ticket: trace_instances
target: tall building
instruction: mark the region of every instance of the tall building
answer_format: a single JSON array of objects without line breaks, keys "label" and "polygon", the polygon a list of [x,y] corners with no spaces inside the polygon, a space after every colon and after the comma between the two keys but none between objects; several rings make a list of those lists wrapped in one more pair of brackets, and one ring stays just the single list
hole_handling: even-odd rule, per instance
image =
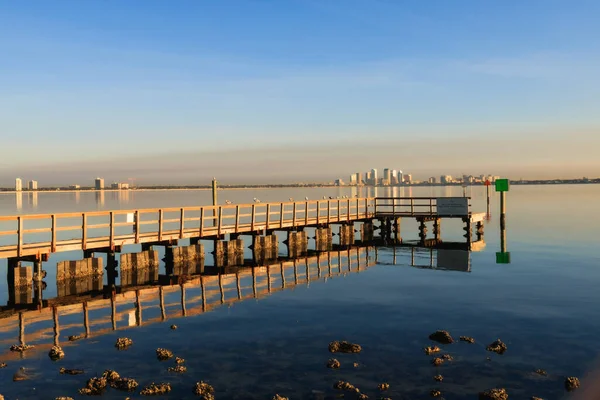
[{"label": "tall building", "polygon": [[371,172],[371,182],[373,185],[377,185],[378,184],[378,180],[377,169],[372,169]]},{"label": "tall building", "polygon": [[364,183],[362,179],[361,173],[359,172],[355,174],[356,176],[357,185],[362,185]]},{"label": "tall building", "polygon": [[358,185],[357,178],[356,174],[351,174],[350,177],[350,185],[357,185],[357,183]]},{"label": "tall building", "polygon": [[383,177],[382,184],[385,185],[390,185],[391,183],[391,170],[388,168],[387,168],[383,170]]},{"label": "tall building", "polygon": [[99,177],[95,179],[95,189],[98,190],[103,190],[104,188],[104,179]]},{"label": "tall building", "polygon": [[405,183],[410,184],[412,183],[412,175],[410,174],[405,174],[403,177]]},{"label": "tall building", "polygon": [[20,178],[16,178],[15,183],[15,191],[22,191],[22,180]]},{"label": "tall building", "polygon": [[436,182],[436,178],[434,177],[430,177],[428,181],[431,184],[435,184]]},{"label": "tall building", "polygon": [[34,180],[30,180],[28,184],[28,189],[31,190],[37,190],[38,188],[38,182]]},{"label": "tall building", "polygon": [[440,182],[443,184],[451,183],[452,181],[452,177],[449,175],[442,175],[440,178]]}]

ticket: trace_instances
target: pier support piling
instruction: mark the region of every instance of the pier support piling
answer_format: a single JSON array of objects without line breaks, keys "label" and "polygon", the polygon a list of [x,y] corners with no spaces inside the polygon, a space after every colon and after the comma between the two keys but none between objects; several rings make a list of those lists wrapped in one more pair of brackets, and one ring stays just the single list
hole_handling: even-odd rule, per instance
[{"label": "pier support piling", "polygon": [[361,232],[361,242],[363,243],[367,243],[372,241],[374,237],[374,228],[372,220],[368,220],[370,221],[364,221],[361,225],[360,234]]},{"label": "pier support piling", "polygon": [[330,251],[332,248],[332,230],[330,226],[323,228],[317,228],[315,232],[316,251]]}]

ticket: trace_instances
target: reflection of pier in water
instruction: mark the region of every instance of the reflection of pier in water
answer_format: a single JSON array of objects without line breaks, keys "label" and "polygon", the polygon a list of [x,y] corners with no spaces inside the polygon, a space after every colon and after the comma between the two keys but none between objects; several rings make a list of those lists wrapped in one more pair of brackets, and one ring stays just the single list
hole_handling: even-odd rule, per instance
[{"label": "reflection of pier in water", "polygon": [[[434,243],[432,242],[425,246],[421,243],[388,243],[383,246],[375,248],[375,259],[376,263],[398,265],[407,265],[415,268],[469,272],[471,271],[471,266],[470,253],[482,251],[485,246],[484,240],[479,240],[471,243],[452,242]],[[381,261],[379,256],[383,248],[387,253],[391,252],[392,258],[391,263]]]},{"label": "reflection of pier in water", "polygon": [[[66,343],[68,335],[96,336],[116,330],[163,321],[169,318],[201,314],[225,304],[230,304],[247,299],[264,297],[281,290],[365,269],[374,265],[373,247],[354,247],[343,250],[322,252],[315,255],[293,259],[274,261],[269,265],[254,267],[226,267],[220,274],[179,277],[179,283],[170,285],[118,287],[113,291],[92,291],[80,296],[60,297],[44,301],[46,307],[21,311],[7,307],[0,311],[0,338],[15,331],[14,339],[0,340],[1,345],[8,346],[16,341],[44,348],[53,344]],[[73,317],[83,323],[72,323]],[[61,325],[61,320],[69,319],[68,323]],[[28,332],[28,328],[33,326],[34,331]],[[148,318],[142,317],[147,314],[154,315]]]}]

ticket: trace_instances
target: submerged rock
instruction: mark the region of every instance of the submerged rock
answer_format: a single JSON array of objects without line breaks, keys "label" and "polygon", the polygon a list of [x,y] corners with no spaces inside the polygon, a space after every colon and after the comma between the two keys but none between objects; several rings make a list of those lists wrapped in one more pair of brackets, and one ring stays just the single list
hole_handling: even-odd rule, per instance
[{"label": "submerged rock", "polygon": [[22,344],[18,345],[13,345],[10,347],[10,351],[17,352],[24,352],[27,350],[34,348],[36,346],[31,345]]},{"label": "submerged rock", "polygon": [[450,334],[446,331],[442,330],[438,330],[429,336],[429,339],[438,342],[442,344],[450,344],[454,342],[454,341]]},{"label": "submerged rock", "polygon": [[6,368],[7,366],[7,364],[5,363],[0,363],[0,369]]},{"label": "submerged rock", "polygon": [[28,380],[30,379],[30,375],[28,374],[26,369],[24,367],[20,367],[20,368],[13,376],[13,380],[14,382]]},{"label": "submerged rock", "polygon": [[287,397],[282,396],[278,394],[275,394],[272,398],[272,400],[289,400],[289,398]]},{"label": "submerged rock", "polygon": [[55,400],[74,400],[73,398],[69,397],[56,397]]},{"label": "submerged rock", "polygon": [[89,379],[85,387],[79,390],[79,393],[83,395],[101,395],[106,388],[107,384],[107,379],[103,377],[98,378],[97,376],[93,378]]},{"label": "submerged rock", "polygon": [[493,388],[495,389],[490,389],[484,392],[480,392],[479,395],[479,400],[506,400],[508,399],[508,395],[505,389],[503,388],[497,389],[499,388]]},{"label": "submerged rock", "polygon": [[545,370],[541,369],[536,369],[535,373],[542,376],[547,376],[547,372]]},{"label": "submerged rock", "polygon": [[498,339],[486,347],[487,351],[488,351],[494,352],[498,354],[502,354],[507,351],[507,346],[499,339]]},{"label": "submerged rock", "polygon": [[85,338],[85,335],[83,334],[79,335],[74,335],[68,336],[68,340],[71,341],[76,341]]},{"label": "submerged rock", "polygon": [[390,386],[389,383],[382,383],[378,385],[378,389],[381,391],[383,391],[388,390]]},{"label": "submerged rock", "polygon": [[453,357],[449,354],[445,354],[441,356],[441,358],[447,361],[453,361]]},{"label": "submerged rock", "polygon": [[460,341],[466,342],[471,344],[475,343],[475,339],[471,337],[465,336],[460,336]]},{"label": "submerged rock", "polygon": [[440,391],[436,389],[430,391],[430,395],[433,397],[440,397],[442,395],[441,391]]},{"label": "submerged rock", "polygon": [[428,346],[424,348],[426,355],[431,355],[440,351],[442,350],[437,346]]},{"label": "submerged rock", "polygon": [[432,360],[432,364],[436,366],[442,365],[445,361],[444,359],[440,357],[437,357]]},{"label": "submerged rock", "polygon": [[537,397],[533,396],[529,399],[532,400],[542,400],[544,399]]},{"label": "submerged rock", "polygon": [[171,387],[169,383],[158,383],[160,384],[151,383],[151,384],[143,389],[140,393],[140,394],[145,396],[165,394],[171,391]]},{"label": "submerged rock", "polygon": [[169,350],[161,348],[158,348],[156,351],[157,358],[162,361],[167,360],[173,357],[173,353]]},{"label": "submerged rock", "polygon": [[367,400],[369,399],[367,395],[363,393],[359,393],[357,397],[357,400]]},{"label": "submerged rock", "polygon": [[329,351],[332,353],[360,353],[362,349],[360,345],[351,343],[346,341],[334,341],[329,344]]},{"label": "submerged rock", "polygon": [[572,391],[580,387],[580,382],[578,378],[576,377],[567,377],[565,380],[565,387],[567,391]]},{"label": "submerged rock", "polygon": [[174,324],[170,326],[170,329],[175,330],[178,328],[177,325]]},{"label": "submerged rock", "polygon": [[327,367],[332,369],[336,369],[340,368],[341,364],[340,363],[337,359],[331,358],[333,359],[329,359],[327,363]]},{"label": "submerged rock", "polygon": [[185,359],[178,357],[177,356],[175,360],[176,364],[183,364],[185,361]]},{"label": "submerged rock", "polygon": [[358,368],[359,367],[359,363],[355,362],[353,365],[354,368]]},{"label": "submerged rock", "polygon": [[169,372],[182,373],[186,372],[187,370],[187,368],[183,365],[178,365],[174,367],[169,367],[168,370]]},{"label": "submerged rock", "polygon": [[50,359],[51,359],[54,361],[64,358],[65,353],[64,352],[60,346],[53,346],[50,351],[49,354]]},{"label": "submerged rock", "polygon": [[76,369],[72,369],[60,368],[59,372],[62,374],[73,375],[75,375],[84,374],[84,370]]},{"label": "submerged rock", "polygon": [[444,378],[442,375],[437,375],[433,377],[434,380],[438,382],[442,382]]},{"label": "submerged rock", "polygon": [[121,378],[117,371],[111,370],[105,370],[102,376],[102,377],[106,379],[109,384]]},{"label": "submerged rock", "polygon": [[122,350],[127,348],[133,344],[133,341],[129,338],[124,337],[122,338],[118,338],[115,345],[119,350]]},{"label": "submerged rock", "polygon": [[110,382],[110,386],[118,390],[127,391],[132,391],[136,390],[139,385],[137,381],[135,379],[131,378],[127,378],[123,377],[124,378],[119,378]]},{"label": "submerged rock", "polygon": [[360,390],[350,383],[345,381],[339,381],[334,384],[334,389],[342,390],[346,391],[359,392],[359,391]]},{"label": "submerged rock", "polygon": [[209,384],[202,381],[196,383],[193,390],[195,395],[198,396],[202,397],[202,399],[207,400],[213,400],[214,398],[214,388]]}]

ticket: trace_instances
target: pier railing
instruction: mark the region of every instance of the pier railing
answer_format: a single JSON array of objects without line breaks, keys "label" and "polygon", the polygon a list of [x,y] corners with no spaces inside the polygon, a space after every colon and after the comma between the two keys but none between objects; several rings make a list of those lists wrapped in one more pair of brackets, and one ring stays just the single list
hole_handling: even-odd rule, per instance
[{"label": "pier railing", "polygon": [[131,244],[169,241],[186,238],[208,238],[228,234],[238,234],[269,230],[354,221],[374,217],[375,198],[348,198],[268,203],[237,204],[215,206],[99,211],[76,213],[0,216],[0,258],[33,256],[61,251],[109,248]]},{"label": "pier railing", "polygon": [[[438,197],[378,197],[374,199],[374,213],[378,216],[403,217],[403,216],[420,217],[431,217],[438,216]],[[471,198],[467,196],[468,211],[465,217],[471,214]]]}]

